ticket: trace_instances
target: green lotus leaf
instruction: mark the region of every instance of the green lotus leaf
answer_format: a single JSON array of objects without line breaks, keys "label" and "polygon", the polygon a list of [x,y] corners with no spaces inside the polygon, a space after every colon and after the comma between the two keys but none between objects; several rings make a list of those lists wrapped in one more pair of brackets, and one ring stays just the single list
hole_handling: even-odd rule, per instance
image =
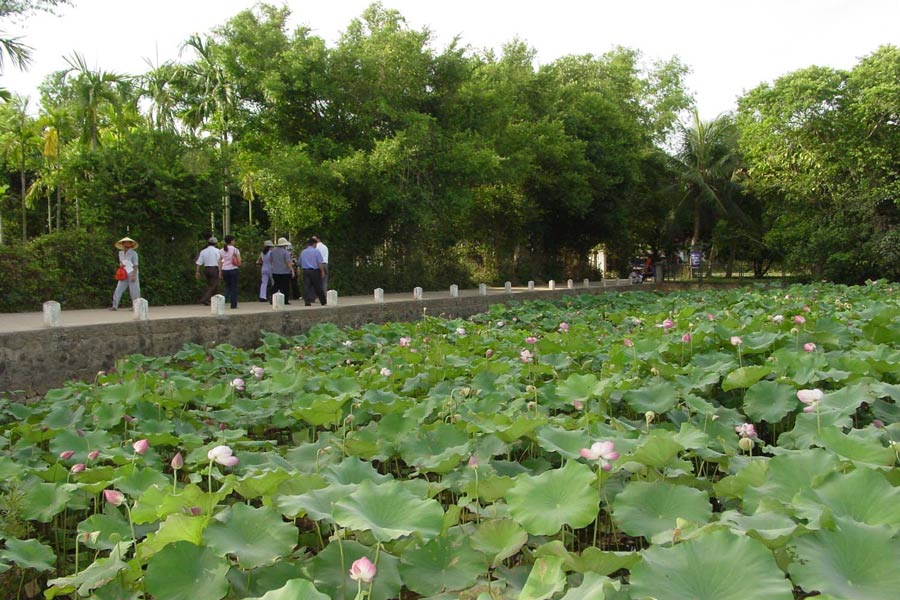
[{"label": "green lotus leaf", "polygon": [[516,479],[516,483],[506,494],[511,516],[529,533],[535,535],[556,535],[564,524],[576,529],[586,526],[596,518],[599,507],[599,495],[596,485],[596,475],[587,465],[569,460],[563,468],[546,471],[539,476],[519,475]]},{"label": "green lotus leaf", "polygon": [[575,560],[574,569],[585,574],[591,573],[603,575],[607,575],[615,572],[621,569],[629,569],[641,560],[641,555],[637,552],[604,551],[595,547],[587,547],[582,553],[581,557]]},{"label": "green lotus leaf", "polygon": [[293,524],[285,522],[275,510],[269,507],[255,508],[245,504],[235,504],[216,516],[215,520],[206,527],[203,536],[205,543],[220,556],[234,555],[242,568],[254,568],[270,564],[291,553],[298,540],[298,530]]},{"label": "green lotus leaf", "polygon": [[146,538],[138,545],[138,553],[142,560],[145,561],[170,544],[182,541],[186,541],[199,546],[202,541],[203,533],[208,521],[203,517],[175,513],[170,515],[162,522],[157,530],[148,534]]},{"label": "green lotus leaf", "polygon": [[625,533],[634,536],[643,536],[649,539],[658,534],[672,531],[676,526],[676,518],[702,524],[708,522],[712,514],[709,498],[705,492],[684,486],[680,486],[664,482],[654,482],[632,481],[627,484],[622,492],[616,496],[613,506],[614,519]]},{"label": "green lotus leaf", "polygon": [[78,534],[90,534],[97,533],[96,539],[89,539],[86,543],[84,539],[79,540],[90,548],[100,550],[110,550],[118,543],[123,540],[131,539],[131,531],[128,521],[120,514],[112,511],[108,514],[104,513],[94,514],[78,524],[77,530]]},{"label": "green lotus leaf", "polygon": [[580,450],[590,446],[592,442],[589,436],[585,431],[580,429],[572,430],[568,430],[547,425],[540,428],[536,431],[536,439],[541,448],[549,452],[554,452],[559,454],[566,459],[577,459],[580,455]]},{"label": "green lotus leaf", "polygon": [[219,600],[227,594],[229,586],[226,577],[230,565],[224,558],[218,557],[211,548],[200,547],[184,540],[167,546],[148,561],[144,583],[145,591],[155,597],[170,600]]},{"label": "green lotus leaf", "polygon": [[732,371],[727,375],[722,384],[722,390],[726,392],[735,389],[747,388],[754,384],[764,377],[771,373],[771,368],[766,366],[760,366],[756,365],[752,366],[741,367]]},{"label": "green lotus leaf", "polygon": [[34,482],[27,486],[24,497],[21,503],[21,517],[45,523],[52,521],[54,516],[62,512],[72,497],[72,488],[59,484]]},{"label": "green lotus leaf", "polygon": [[83,597],[88,596],[92,591],[105,585],[117,577],[119,573],[127,568],[127,564],[121,560],[120,553],[115,550],[110,556],[96,559],[84,570],[74,576],[52,579],[48,581],[49,589],[44,593],[49,599],[59,594],[67,594],[73,590],[77,590],[78,594]]},{"label": "green lotus leaf", "polygon": [[462,428],[446,423],[438,423],[437,425],[420,430],[414,435],[406,437],[400,444],[400,455],[406,463],[415,466],[418,470],[445,474],[454,469],[471,451],[468,434]]},{"label": "green lotus leaf", "polygon": [[762,485],[765,481],[769,462],[761,460],[751,460],[734,475],[725,477],[716,482],[713,486],[715,492],[715,496],[721,500],[730,499],[742,499],[745,495],[745,491],[749,488],[754,488]]},{"label": "green lotus leaf", "polygon": [[571,374],[564,380],[558,382],[556,388],[556,393],[559,399],[566,403],[570,403],[575,400],[586,402],[600,394],[604,386],[594,374]]},{"label": "green lotus leaf", "polygon": [[854,430],[847,434],[834,427],[822,427],[821,438],[825,446],[839,455],[849,459],[859,464],[884,468],[893,467],[896,461],[896,455],[893,449],[884,446],[880,441],[864,437],[866,433],[860,430]]},{"label": "green lotus leaf", "polygon": [[[366,556],[370,561],[376,562],[376,551],[353,540],[330,543],[310,561],[310,575],[315,585],[334,600],[354,600],[357,592],[357,582],[350,578],[349,571],[353,561]],[[382,550],[377,556],[377,574],[373,582],[373,598],[397,598],[403,586],[399,571],[400,558]]]},{"label": "green lotus leaf", "polygon": [[538,557],[519,596],[519,600],[545,600],[564,589],[566,580],[564,571],[562,567],[564,559],[553,556]]},{"label": "green lotus leaf", "polygon": [[821,410],[818,416],[815,412],[807,413],[800,412],[796,414],[794,429],[778,436],[777,443],[780,448],[791,450],[800,450],[809,448],[814,445],[821,445],[820,431],[830,428],[839,428],[852,427],[852,419],[848,416],[844,416],[835,411]]},{"label": "green lotus leaf", "polygon": [[[638,448],[626,459],[659,469],[669,466],[682,466],[685,462],[676,460],[678,454],[685,449],[674,440],[675,436],[673,432],[656,429],[651,429],[650,434],[643,440]],[[691,463],[686,463],[689,470]]]},{"label": "green lotus leaf", "polygon": [[406,550],[401,557],[400,571],[403,581],[410,590],[426,596],[468,588],[475,583],[479,575],[485,572],[486,557],[472,548],[467,536],[455,527],[446,534],[424,543],[420,542]]},{"label": "green lotus leaf", "polygon": [[799,409],[795,388],[786,384],[770,381],[760,381],[748,387],[744,400],[744,412],[752,421],[765,421],[769,423],[777,423],[786,415]]},{"label": "green lotus leaf", "polygon": [[132,518],[135,524],[151,523],[164,518],[171,514],[180,514],[193,507],[208,507],[214,499],[194,483],[188,485],[173,492],[171,485],[160,486],[156,485],[150,487],[138,497],[132,510]]},{"label": "green lotus leaf", "polygon": [[288,581],[283,587],[268,592],[262,596],[247,600],[296,600],[300,599],[307,600],[332,600],[330,597],[318,591],[310,581],[302,579],[295,579]]},{"label": "green lotus leaf", "polygon": [[7,538],[5,542],[6,548],[0,551],[0,559],[10,562],[14,562],[21,569],[34,569],[40,571],[47,571],[55,569],[56,556],[52,548],[43,544],[35,539],[22,540],[15,538]]},{"label": "green lotus leaf", "polygon": [[346,395],[333,396],[324,394],[305,393],[298,396],[294,401],[290,409],[291,416],[302,419],[313,426],[320,426],[334,423],[341,417],[343,406],[350,400]]},{"label": "green lotus leaf", "polygon": [[623,396],[623,400],[634,410],[643,413],[650,411],[661,414],[665,413],[674,408],[679,398],[678,393],[675,387],[668,383],[657,383],[657,384],[646,386],[640,389],[627,391]]},{"label": "green lotus leaf", "polygon": [[361,460],[355,457],[349,457],[342,460],[339,464],[330,466],[325,469],[321,473],[325,480],[333,484],[345,485],[362,483],[364,481],[370,481],[376,484],[393,479],[393,475],[386,475],[380,474],[370,462]]},{"label": "green lotus leaf", "polygon": [[359,485],[358,489],[346,497],[336,502],[334,506],[334,518],[341,527],[360,530],[370,531],[378,541],[384,542],[411,534],[415,532],[427,539],[438,535],[442,529],[444,512],[440,504],[432,499],[422,500],[406,489],[398,482],[392,481],[377,485],[367,481]]},{"label": "green lotus leaf", "polygon": [[900,488],[894,487],[880,472],[865,468],[859,468],[847,474],[833,473],[818,488],[804,488],[793,498],[793,503],[798,510],[798,516],[805,518],[811,522],[817,522],[822,512],[826,507],[835,517],[847,517],[869,525],[886,525],[900,529]]},{"label": "green lotus leaf", "polygon": [[242,497],[246,499],[258,498],[271,495],[279,487],[281,483],[292,478],[292,474],[280,468],[275,470],[269,470],[262,472],[254,471],[234,481],[234,490]]},{"label": "green lotus leaf", "polygon": [[720,515],[720,522],[724,523],[736,531],[742,531],[764,543],[768,548],[780,548],[794,535],[798,528],[798,524],[787,515],[773,512],[759,512],[753,515],[747,516],[735,511],[727,511]]},{"label": "green lotus leaf", "polygon": [[483,553],[490,558],[492,568],[496,568],[507,558],[515,555],[528,540],[528,535],[517,522],[507,519],[489,520],[479,523],[471,537],[471,543],[473,548]]},{"label": "green lotus leaf", "polygon": [[762,543],[747,537],[720,530],[707,533],[695,539],[669,547],[653,546],[643,552],[643,561],[632,568],[630,577],[632,597],[679,598],[698,600],[793,600],[792,587],[777,565],[772,554]]},{"label": "green lotus leaf", "polygon": [[610,594],[610,598],[618,597],[616,593],[622,585],[619,582],[596,573],[586,572],[580,586],[571,588],[560,600],[606,600],[608,594]]},{"label": "green lotus leaf", "polygon": [[706,449],[709,443],[710,436],[702,430],[689,422],[683,422],[678,433],[674,435],[673,439],[677,444],[686,449]]},{"label": "green lotus leaf", "polygon": [[885,526],[870,526],[845,518],[836,519],[837,529],[833,531],[823,530],[799,537],[793,546],[798,560],[789,567],[791,578],[808,593],[820,592],[834,598],[877,600],[895,600],[900,589],[900,571],[896,567],[896,560],[900,553],[900,541],[896,537],[896,529]]},{"label": "green lotus leaf", "polygon": [[795,495],[802,489],[814,486],[838,468],[838,459],[834,454],[823,449],[809,449],[776,456],[769,460],[764,482],[760,485],[747,486],[743,497],[745,513],[754,512],[762,499],[775,499],[786,505],[790,505]]},{"label": "green lotus leaf", "polygon": [[298,495],[289,495],[276,497],[275,504],[279,511],[286,517],[295,518],[304,514],[314,520],[324,520],[333,521],[334,504],[347,497],[357,489],[358,485],[340,485],[334,484],[323,488],[314,490]]}]

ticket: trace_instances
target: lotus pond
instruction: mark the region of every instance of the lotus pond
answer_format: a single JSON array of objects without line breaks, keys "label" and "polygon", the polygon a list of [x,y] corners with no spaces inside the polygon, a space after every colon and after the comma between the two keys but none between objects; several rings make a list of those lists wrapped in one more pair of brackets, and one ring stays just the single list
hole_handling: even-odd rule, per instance
[{"label": "lotus pond", "polygon": [[324,324],[292,339],[263,333],[258,349],[191,346],[171,357],[128,356],[91,382],[71,383],[30,405],[0,399],[0,597],[218,600],[223,598],[308,599],[754,599],[830,598],[896,600],[900,595],[900,470],[897,465],[900,430],[900,293],[891,283],[876,282],[860,287],[820,285],[734,291],[612,294],[492,309],[467,321],[436,318],[347,330]]}]

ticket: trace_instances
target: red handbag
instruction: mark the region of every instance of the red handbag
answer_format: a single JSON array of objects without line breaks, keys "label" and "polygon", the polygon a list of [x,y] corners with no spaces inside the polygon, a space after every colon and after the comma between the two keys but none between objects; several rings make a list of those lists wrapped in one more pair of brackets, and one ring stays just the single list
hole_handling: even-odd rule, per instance
[{"label": "red handbag", "polygon": [[126,268],[119,266],[115,273],[115,278],[117,281],[121,281],[126,280],[128,276],[126,270],[124,269]]}]

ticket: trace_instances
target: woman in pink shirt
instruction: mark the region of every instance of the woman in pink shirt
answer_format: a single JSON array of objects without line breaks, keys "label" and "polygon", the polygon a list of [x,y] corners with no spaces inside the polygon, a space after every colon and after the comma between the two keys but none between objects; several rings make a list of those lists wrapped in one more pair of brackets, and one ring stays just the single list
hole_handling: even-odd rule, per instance
[{"label": "woman in pink shirt", "polygon": [[238,308],[238,275],[241,262],[240,252],[233,244],[235,237],[231,235],[227,235],[224,239],[224,246],[220,252],[219,262],[220,272],[225,284],[225,297],[226,301],[230,301],[230,305],[232,309]]}]

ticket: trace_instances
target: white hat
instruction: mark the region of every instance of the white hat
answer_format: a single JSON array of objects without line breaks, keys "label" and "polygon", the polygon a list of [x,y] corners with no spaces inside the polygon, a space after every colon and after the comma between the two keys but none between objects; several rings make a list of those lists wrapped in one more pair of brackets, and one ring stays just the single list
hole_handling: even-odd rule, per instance
[{"label": "white hat", "polygon": [[114,243],[115,247],[121,250],[124,250],[124,243],[129,242],[133,244],[131,249],[135,249],[138,247],[138,243],[134,240],[129,237],[125,237]]},{"label": "white hat", "polygon": [[282,237],[279,237],[277,241],[276,246],[283,247],[287,246],[291,246],[291,244],[286,238]]}]

